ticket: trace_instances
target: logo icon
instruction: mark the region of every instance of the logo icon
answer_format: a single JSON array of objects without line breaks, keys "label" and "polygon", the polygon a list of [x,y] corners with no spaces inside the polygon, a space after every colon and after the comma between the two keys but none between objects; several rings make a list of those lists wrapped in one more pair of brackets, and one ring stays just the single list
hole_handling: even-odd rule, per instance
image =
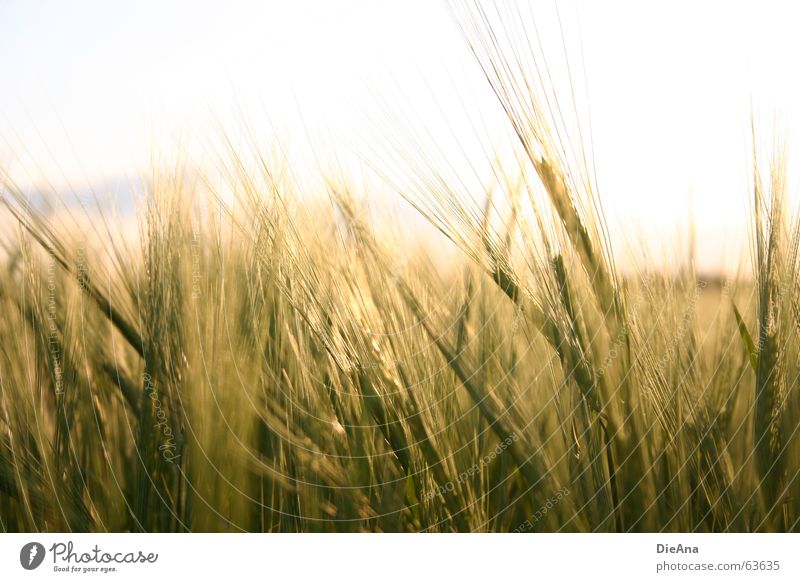
[{"label": "logo icon", "polygon": [[40,566],[44,559],[46,554],[44,546],[37,542],[30,542],[23,546],[20,552],[20,562],[23,568],[27,570],[33,570]]}]

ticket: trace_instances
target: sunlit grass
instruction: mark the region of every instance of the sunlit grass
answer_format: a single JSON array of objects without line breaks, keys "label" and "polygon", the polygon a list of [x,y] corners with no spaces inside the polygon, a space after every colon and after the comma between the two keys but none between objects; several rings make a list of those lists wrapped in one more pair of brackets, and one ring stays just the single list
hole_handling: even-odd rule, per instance
[{"label": "sunlit grass", "polygon": [[182,171],[155,171],[142,196],[138,237],[123,237],[112,217],[95,217],[96,232],[82,232],[62,216],[45,213],[6,179],[2,199],[16,229],[6,235],[0,282],[0,529],[19,531],[798,531],[799,407],[798,394],[798,221],[786,207],[786,186],[779,149],[765,181],[754,164],[753,242],[755,274],[722,281],[699,278],[691,261],[667,271],[640,264],[623,277],[610,244],[598,194],[585,159],[567,152],[556,117],[532,72],[495,35],[507,31],[510,46],[523,50],[518,33],[475,9],[453,12],[511,123],[519,147],[513,168],[497,161],[481,205],[436,169],[415,162],[429,152],[398,138],[392,145],[394,186],[462,255],[447,267],[396,232],[374,227],[348,180],[330,175],[324,204],[294,184],[282,163],[257,152],[255,165],[232,145],[218,161],[224,185]]}]

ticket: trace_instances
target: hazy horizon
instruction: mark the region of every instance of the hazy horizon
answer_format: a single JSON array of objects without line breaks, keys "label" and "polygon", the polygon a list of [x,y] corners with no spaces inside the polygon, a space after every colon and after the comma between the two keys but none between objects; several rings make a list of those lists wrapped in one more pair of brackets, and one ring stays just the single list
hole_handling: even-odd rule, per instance
[{"label": "hazy horizon", "polygon": [[[150,159],[171,159],[179,149],[201,168],[212,168],[218,127],[238,136],[251,130],[266,147],[278,142],[290,148],[286,157],[303,177],[315,171],[315,155],[352,168],[374,155],[376,120],[429,133],[433,143],[456,171],[508,137],[508,126],[448,14],[439,3],[306,2],[288,4],[235,2],[223,12],[211,2],[169,3],[143,2],[117,9],[99,2],[4,3],[0,11],[0,73],[7,89],[0,96],[0,165],[25,191],[43,187],[108,190],[111,183],[123,191],[147,172]],[[798,157],[791,145],[800,131],[800,89],[789,71],[800,44],[780,3],[760,3],[758,9],[740,4],[686,2],[644,9],[635,2],[593,2],[533,3],[549,74],[566,96],[572,81],[585,148],[590,150],[615,247],[623,251],[644,241],[659,255],[674,256],[694,219],[700,269],[732,271],[745,258],[750,198],[750,114],[755,113],[762,147],[768,144],[774,128],[785,130],[789,144],[790,196],[796,199]],[[488,168],[476,168],[482,179],[489,178]]]}]

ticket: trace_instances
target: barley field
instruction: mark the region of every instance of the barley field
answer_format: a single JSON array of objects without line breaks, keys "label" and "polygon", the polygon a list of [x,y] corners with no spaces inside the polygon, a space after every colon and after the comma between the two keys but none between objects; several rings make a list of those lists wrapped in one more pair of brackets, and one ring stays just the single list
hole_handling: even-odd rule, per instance
[{"label": "barley field", "polygon": [[433,231],[429,244],[417,243],[397,216],[376,217],[359,180],[325,174],[322,191],[304,192],[281,157],[255,141],[243,147],[230,141],[218,160],[219,181],[183,165],[159,166],[142,182],[134,221],[96,209],[89,199],[70,205],[51,192],[24,192],[6,175],[0,194],[0,531],[54,532],[800,532],[800,366],[800,219],[788,196],[784,149],[753,142],[749,254],[737,275],[698,273],[690,240],[668,268],[651,264],[645,254],[623,268],[613,247],[599,192],[582,148],[568,147],[540,65],[527,58],[523,32],[513,21],[492,19],[479,4],[452,5],[453,19],[503,111],[515,139],[513,156],[498,156],[479,196],[466,195],[459,177],[437,165],[435,151],[382,132],[392,168],[373,163],[408,208]]}]

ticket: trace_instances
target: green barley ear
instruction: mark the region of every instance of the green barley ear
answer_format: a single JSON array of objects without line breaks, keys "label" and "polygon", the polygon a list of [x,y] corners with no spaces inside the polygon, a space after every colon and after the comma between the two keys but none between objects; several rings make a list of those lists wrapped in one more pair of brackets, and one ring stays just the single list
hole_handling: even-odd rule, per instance
[{"label": "green barley ear", "polygon": [[767,512],[767,527],[777,527],[785,477],[785,444],[783,440],[782,419],[786,386],[786,351],[785,308],[788,303],[784,286],[787,276],[785,264],[787,257],[784,208],[786,191],[785,154],[777,153],[770,162],[769,180],[765,187],[760,176],[756,154],[754,149],[754,213],[758,330],[758,342],[754,346],[757,357],[755,373],[755,396],[753,420],[755,461]]},{"label": "green barley ear", "polygon": [[565,351],[566,361],[565,370],[571,370],[571,375],[593,412],[597,414],[603,415],[603,406],[598,388],[599,378],[590,363],[588,351],[589,347],[581,332],[563,259],[560,254],[554,257],[552,262],[554,274],[563,308],[567,316],[566,329],[564,341],[568,347]]}]

